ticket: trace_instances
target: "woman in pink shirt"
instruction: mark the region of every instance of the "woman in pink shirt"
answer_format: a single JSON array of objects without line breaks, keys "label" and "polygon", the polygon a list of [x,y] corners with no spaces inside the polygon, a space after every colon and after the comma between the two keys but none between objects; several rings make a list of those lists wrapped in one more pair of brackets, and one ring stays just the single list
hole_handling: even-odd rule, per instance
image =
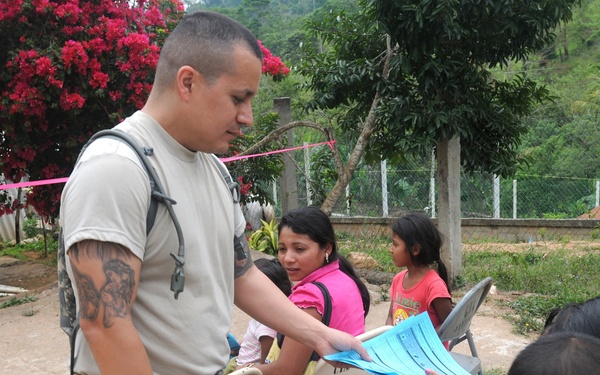
[{"label": "woman in pink shirt", "polygon": [[[349,262],[338,251],[334,230],[328,216],[317,207],[302,207],[288,212],[282,217],[278,228],[279,232],[278,259],[285,268],[290,279],[295,285],[289,298],[299,307],[316,319],[323,321],[326,303],[324,293],[314,282],[318,282],[325,286],[329,296],[331,308],[329,326],[349,333],[355,336],[365,331],[365,320],[370,304],[370,297],[366,286],[360,281]],[[284,338],[278,358],[270,363],[256,366],[266,375],[281,374],[291,375],[303,373],[309,362],[315,360],[312,349],[290,338]]]}]

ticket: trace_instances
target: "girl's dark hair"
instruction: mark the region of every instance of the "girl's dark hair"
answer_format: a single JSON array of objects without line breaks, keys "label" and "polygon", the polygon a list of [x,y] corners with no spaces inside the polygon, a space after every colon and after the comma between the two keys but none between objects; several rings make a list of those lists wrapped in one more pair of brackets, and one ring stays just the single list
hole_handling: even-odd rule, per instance
[{"label": "girl's dark hair", "polygon": [[550,333],[561,332],[565,331],[570,332],[579,332],[591,335],[600,339],[600,296],[580,303],[571,303],[567,304],[561,308],[554,308],[547,317],[542,335]]},{"label": "girl's dark hair", "polygon": [[260,271],[262,271],[274,284],[278,286],[281,291],[288,297],[291,293],[292,285],[284,268],[281,264],[277,258],[270,259],[264,258],[259,258],[254,261],[254,263]]},{"label": "girl's dark hair", "polygon": [[537,341],[530,344],[518,354],[508,371],[508,375],[573,375],[597,373],[600,366],[600,339],[589,335],[577,332],[559,332],[541,336]]},{"label": "girl's dark hair", "polygon": [[[443,237],[435,225],[427,215],[422,213],[410,213],[398,219],[393,225],[391,229],[405,244],[411,260],[413,264],[419,266],[423,265],[430,266],[436,262],[439,276],[446,284],[450,293],[450,289],[447,270],[445,265],[441,259],[441,249],[443,241]],[[416,256],[414,250],[418,246],[420,250]]]},{"label": "girl's dark hair", "polygon": [[294,233],[306,235],[313,241],[319,244],[320,248],[324,248],[327,244],[331,244],[331,252],[329,255],[329,262],[339,259],[340,270],[353,279],[357,286],[360,292],[366,317],[370,307],[370,295],[367,288],[361,280],[357,276],[351,264],[338,251],[336,238],[332,223],[329,218],[323,211],[316,207],[312,206],[308,206],[290,210],[283,215],[278,226],[278,232],[281,233],[282,228],[289,227]]}]

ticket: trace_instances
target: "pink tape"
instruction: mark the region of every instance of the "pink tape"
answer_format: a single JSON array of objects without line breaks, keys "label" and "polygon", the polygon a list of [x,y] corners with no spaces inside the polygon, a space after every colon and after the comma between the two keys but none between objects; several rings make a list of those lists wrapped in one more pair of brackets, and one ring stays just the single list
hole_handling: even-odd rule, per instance
[{"label": "pink tape", "polygon": [[333,148],[333,144],[337,141],[333,140],[332,141],[328,141],[315,144],[306,145],[272,151],[258,154],[247,155],[241,156],[237,156],[226,158],[222,158],[221,161],[225,163],[238,160],[251,158],[286,152],[293,151],[306,148],[319,146],[321,145],[328,144],[330,148]]},{"label": "pink tape", "polygon": [[[222,158],[221,161],[226,162],[263,156],[280,153],[288,152],[296,150],[328,144],[331,149],[336,141],[332,140],[315,144],[306,145],[290,148],[272,151],[264,153],[240,156],[231,157],[227,158]],[[36,186],[63,183],[67,182],[68,176],[63,178],[49,179],[46,180],[30,181],[8,184],[0,185],[0,190],[12,189],[17,188]]]},{"label": "pink tape", "polygon": [[17,183],[8,184],[0,185],[0,190],[4,190],[9,189],[25,187],[34,186],[53,184],[60,183],[64,183],[69,179],[67,178],[57,178],[55,179],[42,180],[34,181],[29,181]]}]

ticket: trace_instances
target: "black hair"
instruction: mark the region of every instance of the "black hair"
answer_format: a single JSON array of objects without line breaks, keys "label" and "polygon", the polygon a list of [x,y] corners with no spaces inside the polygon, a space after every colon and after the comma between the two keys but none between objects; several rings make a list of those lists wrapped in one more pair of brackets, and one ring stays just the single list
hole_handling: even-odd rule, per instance
[{"label": "black hair", "polygon": [[559,332],[541,336],[537,341],[530,344],[517,355],[509,370],[507,375],[574,375],[598,373],[600,366],[600,339],[589,335],[577,332]]},{"label": "black hair", "polygon": [[[446,284],[449,292],[450,290],[447,269],[441,258],[441,249],[443,242],[443,236],[429,217],[423,213],[411,213],[399,218],[392,226],[392,231],[404,242],[412,263],[417,266],[431,266],[437,263],[437,271],[440,277]],[[416,256],[414,251],[417,246],[420,250]]]},{"label": "black hair", "polygon": [[329,255],[329,262],[339,259],[340,270],[349,276],[356,284],[360,292],[366,317],[370,307],[370,295],[368,289],[356,274],[353,267],[345,257],[338,252],[336,237],[333,226],[328,216],[319,208],[311,206],[304,207],[293,209],[283,215],[278,226],[279,235],[284,227],[289,227],[294,233],[306,235],[313,241],[319,244],[320,248],[324,248],[327,244],[331,244],[331,252]]},{"label": "black hair", "polygon": [[542,335],[557,332],[561,332],[565,331],[572,332],[579,332],[591,335],[600,339],[600,296],[599,296],[580,303],[570,303],[560,308],[555,308],[550,311],[545,323]]},{"label": "black hair", "polygon": [[288,297],[291,293],[292,285],[284,268],[281,264],[277,258],[268,259],[266,258],[259,258],[254,261],[254,263],[260,271],[262,271],[274,284],[278,286],[281,291]]},{"label": "black hair", "polygon": [[209,83],[214,81],[222,74],[231,70],[233,66],[231,55],[236,46],[243,46],[253,53],[258,59],[262,60],[262,52],[256,38],[246,27],[229,17],[212,11],[199,11],[185,15],[167,38],[161,50],[156,72],[154,85],[159,88],[164,88],[171,84],[180,68],[187,65],[192,67],[203,75]]}]

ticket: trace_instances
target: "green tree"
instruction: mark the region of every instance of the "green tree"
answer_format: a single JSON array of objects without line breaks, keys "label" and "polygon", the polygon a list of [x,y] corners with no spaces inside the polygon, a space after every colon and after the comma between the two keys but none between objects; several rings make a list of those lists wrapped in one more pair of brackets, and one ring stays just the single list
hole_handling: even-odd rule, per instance
[{"label": "green tree", "polygon": [[410,0],[401,2],[390,0],[363,0],[357,13],[335,12],[307,23],[308,31],[323,40],[327,49],[320,53],[310,42],[301,70],[310,79],[306,87],[314,92],[314,97],[307,107],[311,109],[345,107],[348,113],[340,122],[341,129],[356,134],[355,146],[345,166],[338,163],[339,178],[322,207],[329,212],[340,197],[362,155],[369,161],[384,159],[398,160],[408,154],[425,155],[438,141],[459,135],[461,142],[461,162],[467,172],[483,171],[506,176],[514,173],[521,159],[519,151],[520,139],[527,130],[521,119],[531,112],[535,103],[548,99],[549,91],[521,74],[502,81],[494,77],[489,70],[495,67],[506,67],[509,62],[525,60],[528,54],[553,42],[552,30],[572,17],[571,9],[580,1],[509,1]]}]

